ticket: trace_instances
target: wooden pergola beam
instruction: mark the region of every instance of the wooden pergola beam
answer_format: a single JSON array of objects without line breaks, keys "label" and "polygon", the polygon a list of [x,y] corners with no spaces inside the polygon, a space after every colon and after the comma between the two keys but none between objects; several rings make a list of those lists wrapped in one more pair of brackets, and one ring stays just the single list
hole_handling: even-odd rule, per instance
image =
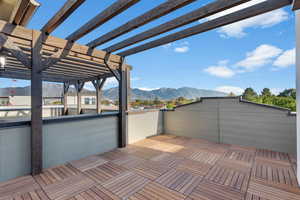
[{"label": "wooden pergola beam", "polygon": [[113,30],[102,36],[94,40],[87,44],[87,46],[94,48],[111,40],[117,37],[135,29],[160,17],[165,15],[177,9],[187,5],[195,1],[196,0],[168,0],[167,2],[163,3],[147,12],[142,15],[135,18]]},{"label": "wooden pergola beam", "polygon": [[86,83],[82,81],[78,81],[75,83],[75,87],[77,94],[77,113],[78,115],[81,114],[82,109],[81,108],[81,93],[85,84]]},{"label": "wooden pergola beam", "polygon": [[134,44],[156,36],[172,30],[185,25],[196,21],[222,11],[238,5],[247,2],[251,0],[219,0],[212,3],[210,3],[187,14],[181,16],[170,21],[133,36],[125,40],[108,47],[102,50],[109,52],[113,52],[118,50],[129,46]]},{"label": "wooden pergola beam", "polygon": [[80,28],[71,34],[66,38],[66,40],[73,41],[75,41],[82,37],[90,32],[103,24],[108,21],[112,18],[126,10],[141,0],[118,0],[95,17],[85,24]]},{"label": "wooden pergola beam", "polygon": [[292,10],[295,11],[300,9],[300,0],[293,0],[293,3]]},{"label": "wooden pergola beam", "polygon": [[33,0],[20,0],[15,4],[17,4],[14,9],[10,17],[9,22],[18,25],[25,26],[27,25],[37,9],[40,5],[37,1]]},{"label": "wooden pergola beam", "polygon": [[106,79],[107,78],[105,78],[101,79],[93,80],[92,82],[95,88],[96,92],[96,113],[99,114],[101,113],[101,91],[105,83]]},{"label": "wooden pergola beam", "polygon": [[0,49],[3,49],[9,52],[18,60],[25,66],[29,68],[31,68],[31,58],[25,54],[22,50],[9,39],[5,34],[1,33],[0,34]]},{"label": "wooden pergola beam", "polygon": [[52,33],[55,29],[67,19],[79,6],[85,2],[85,0],[68,0],[60,10],[45,24],[41,30],[41,31],[46,33],[48,34]]},{"label": "wooden pergola beam", "polygon": [[69,90],[70,84],[67,82],[65,82],[63,86],[63,100],[64,106],[63,115],[67,115],[68,113],[68,98],[67,100],[68,95],[67,95]]},{"label": "wooden pergola beam", "polygon": [[126,50],[117,55],[124,56],[122,57],[132,55],[156,47],[176,41],[182,39],[201,33],[223,26],[236,22],[252,17],[274,10],[291,4],[293,2],[290,0],[268,0],[266,1],[230,14],[203,23],[183,30],[166,36],[162,38],[155,40],[139,46]]}]

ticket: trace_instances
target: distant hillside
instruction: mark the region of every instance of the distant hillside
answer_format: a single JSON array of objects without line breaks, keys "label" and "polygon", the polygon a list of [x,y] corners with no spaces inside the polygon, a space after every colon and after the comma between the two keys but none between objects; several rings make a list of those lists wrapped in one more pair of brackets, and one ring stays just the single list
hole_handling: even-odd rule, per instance
[{"label": "distant hillside", "polygon": [[[228,94],[212,90],[199,89],[187,87],[183,87],[178,89],[170,88],[162,88],[150,91],[147,91],[135,88],[130,91],[131,99],[139,99],[144,100],[149,99],[149,100],[157,98],[161,100],[167,100],[174,99],[180,97],[184,97],[190,99],[194,99],[198,97],[212,97],[226,96]],[[9,88],[0,88],[0,96],[7,96],[11,95],[20,96],[30,96],[30,86],[25,87]],[[57,97],[62,95],[62,85],[57,84],[43,83],[43,96],[48,97]],[[117,87],[104,90],[103,94],[106,99],[116,100],[118,96],[118,88]],[[83,94],[90,95],[94,95],[94,91],[89,91],[91,90],[84,89]],[[74,88],[70,88],[71,93],[75,94]]]}]

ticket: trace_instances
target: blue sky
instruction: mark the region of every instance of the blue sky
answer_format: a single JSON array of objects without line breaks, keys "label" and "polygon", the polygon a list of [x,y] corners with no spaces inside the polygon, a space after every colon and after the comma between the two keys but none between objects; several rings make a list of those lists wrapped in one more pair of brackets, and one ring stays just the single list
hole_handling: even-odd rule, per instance
[{"label": "blue sky", "polygon": [[[128,57],[127,62],[133,66],[132,77],[132,87],[142,88],[146,90],[163,87],[169,87],[176,88],[186,86],[191,87],[224,91],[232,91],[237,94],[247,87],[252,87],[258,91],[265,87],[269,87],[275,92],[288,88],[295,87],[295,65],[294,60],[295,36],[294,15],[289,6],[281,9],[222,28],[191,37]],[[52,35],[64,38],[70,34],[102,10],[109,6],[114,0],[87,0],[78,10],[55,31]],[[165,0],[143,0],[79,40],[80,44],[85,44],[117,27],[159,4]],[[98,47],[99,49],[107,47],[117,42],[191,11],[213,1],[199,0],[191,4],[129,33]],[[63,5],[65,1],[38,0],[42,5],[30,23],[28,28],[40,29],[49,18]],[[21,81],[13,82],[7,79],[0,79],[0,87],[26,85],[28,81]],[[225,14],[229,12],[225,13],[196,22],[162,35],[169,34]],[[252,2],[241,6],[245,7],[263,0],[252,0]],[[107,82],[107,87],[114,85],[115,81]],[[242,8],[238,6],[235,10]]]}]

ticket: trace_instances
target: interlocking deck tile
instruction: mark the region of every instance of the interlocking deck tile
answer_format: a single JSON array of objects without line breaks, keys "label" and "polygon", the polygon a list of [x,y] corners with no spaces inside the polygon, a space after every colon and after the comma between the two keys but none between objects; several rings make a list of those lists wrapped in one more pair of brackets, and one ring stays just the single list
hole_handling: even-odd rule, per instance
[{"label": "interlocking deck tile", "polygon": [[185,195],[189,195],[195,187],[197,187],[202,179],[202,177],[194,175],[185,171],[177,170],[173,169],[165,173],[154,181],[164,186],[181,193]]},{"label": "interlocking deck tile", "polygon": [[235,163],[233,163],[229,161],[222,161],[217,164],[211,168],[211,169],[205,177],[205,179],[218,184],[223,185],[232,189],[232,190],[236,190],[240,192],[245,192],[247,189],[248,184],[250,176],[250,168],[246,168]]},{"label": "interlocking deck tile", "polygon": [[105,153],[100,155],[100,157],[101,157],[105,160],[113,161],[114,160],[122,158],[122,157],[127,155],[129,154],[125,152],[118,149],[108,152]]},{"label": "interlocking deck tile", "polygon": [[214,165],[219,159],[223,157],[223,154],[213,153],[212,153],[205,151],[194,151],[188,158],[193,160],[205,163],[212,165]]},{"label": "interlocking deck tile", "polygon": [[90,169],[84,172],[86,175],[95,181],[99,183],[102,183],[109,180],[114,177],[118,176],[120,174],[124,173],[128,171],[126,168],[116,164],[112,162],[108,162],[106,163],[101,165],[95,168]]},{"label": "interlocking deck tile", "polygon": [[289,162],[289,157],[288,153],[278,152],[273,151],[264,149],[257,149],[256,152],[256,157],[261,158],[272,160],[282,161],[282,163]]},{"label": "interlocking deck tile", "polygon": [[232,160],[230,161],[244,162],[249,164],[249,166],[251,166],[254,160],[254,154],[251,152],[239,150],[228,150],[225,154],[224,158],[227,159]]},{"label": "interlocking deck tile", "polygon": [[98,156],[90,156],[79,160],[71,161],[70,164],[74,167],[81,171],[85,171],[92,168],[96,167],[105,163],[109,161],[105,160]]},{"label": "interlocking deck tile", "polygon": [[254,155],[255,155],[256,151],[256,148],[254,147],[246,146],[236,145],[232,144],[229,148],[229,150],[241,151],[245,151]]},{"label": "interlocking deck tile", "polygon": [[31,176],[22,176],[24,177],[20,177],[1,183],[0,184],[0,199],[2,198],[11,196],[15,195],[21,195],[28,192],[34,191],[40,188],[40,187]]},{"label": "interlocking deck tile", "polygon": [[202,163],[200,162],[187,159],[186,159],[180,163],[176,168],[176,169],[188,172],[194,175],[199,176],[205,176],[209,171],[212,166],[213,165],[205,164],[207,163]]},{"label": "interlocking deck tile", "polygon": [[24,192],[26,193],[19,194],[21,193],[12,195],[11,196],[2,198],[0,197],[1,200],[49,200],[49,199],[45,193],[44,193],[42,189],[35,189],[35,190]]},{"label": "interlocking deck tile", "polygon": [[50,198],[50,199],[55,200],[61,200],[70,198],[75,195],[79,193],[88,189],[94,185],[94,181],[88,178],[83,175],[76,175],[78,176],[73,176],[69,178],[62,180],[64,181],[59,182],[43,187],[43,189]]},{"label": "interlocking deck tile", "polygon": [[263,183],[259,181],[255,181],[251,180],[249,186],[248,191],[247,191],[249,194],[258,196],[262,198],[273,200],[299,200],[300,198],[300,192],[293,191],[293,192],[286,191],[275,187],[272,187]]},{"label": "interlocking deck tile", "polygon": [[155,161],[159,163],[160,164],[173,168],[180,164],[182,161],[183,163],[184,158],[175,156],[171,154],[167,153],[163,153],[151,159],[153,161]]},{"label": "interlocking deck tile", "polygon": [[243,200],[245,195],[245,194],[232,189],[228,187],[209,182],[210,181],[205,180],[204,181],[200,183],[198,187],[195,188],[189,197],[193,200]]},{"label": "interlocking deck tile", "polygon": [[245,196],[245,200],[272,200],[270,199],[264,198],[253,194],[247,193],[246,198]]},{"label": "interlocking deck tile", "polygon": [[132,195],[143,188],[146,184],[150,182],[148,179],[138,175],[132,172],[128,172],[120,175],[108,181],[103,184],[104,187],[112,192],[118,196],[123,199],[125,199]]},{"label": "interlocking deck tile", "polygon": [[256,161],[253,167],[252,173],[252,177],[256,179],[259,179],[265,182],[265,184],[278,184],[279,188],[280,186],[284,188],[288,186],[289,187],[298,187],[298,184],[295,173],[291,165],[282,165],[276,162],[268,161],[263,161],[265,162],[260,161]]},{"label": "interlocking deck tile", "polygon": [[133,168],[134,172],[149,179],[153,180],[155,179],[170,169],[169,167],[162,164],[156,163],[158,162],[148,160],[137,166]]},{"label": "interlocking deck tile", "polygon": [[68,178],[79,174],[80,172],[80,171],[76,169],[69,164],[65,165],[62,165],[44,170],[43,171],[41,174],[34,176],[35,180],[42,186],[44,186],[52,184],[63,180]]},{"label": "interlocking deck tile", "polygon": [[133,168],[140,164],[142,164],[145,160],[136,156],[131,155],[127,155],[113,161],[112,162],[123,167],[127,167],[125,168],[129,169]]},{"label": "interlocking deck tile", "polygon": [[120,200],[120,198],[119,197],[115,195],[111,192],[104,188],[103,186],[97,185],[98,186],[94,186],[91,188],[78,194],[77,194],[67,200]]},{"label": "interlocking deck tile", "polygon": [[156,150],[163,152],[176,152],[180,150],[181,149],[183,149],[183,146],[182,145],[178,145],[164,142],[158,142],[158,143],[150,147],[151,149]]},{"label": "interlocking deck tile", "polygon": [[161,154],[162,153],[164,152],[156,150],[150,148],[140,147],[138,148],[132,153],[130,154],[138,157],[139,157],[143,159],[151,159]]},{"label": "interlocking deck tile", "polygon": [[185,198],[186,197],[182,194],[175,191],[169,189],[159,184],[153,182],[148,184],[142,189],[129,198],[131,200],[184,200]]}]

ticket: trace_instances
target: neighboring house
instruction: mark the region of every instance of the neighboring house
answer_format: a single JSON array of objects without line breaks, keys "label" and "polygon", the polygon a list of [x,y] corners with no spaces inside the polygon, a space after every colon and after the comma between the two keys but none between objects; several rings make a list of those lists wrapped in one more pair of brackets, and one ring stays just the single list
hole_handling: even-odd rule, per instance
[{"label": "neighboring house", "polygon": [[0,97],[0,106],[7,106],[9,103],[9,97]]}]

